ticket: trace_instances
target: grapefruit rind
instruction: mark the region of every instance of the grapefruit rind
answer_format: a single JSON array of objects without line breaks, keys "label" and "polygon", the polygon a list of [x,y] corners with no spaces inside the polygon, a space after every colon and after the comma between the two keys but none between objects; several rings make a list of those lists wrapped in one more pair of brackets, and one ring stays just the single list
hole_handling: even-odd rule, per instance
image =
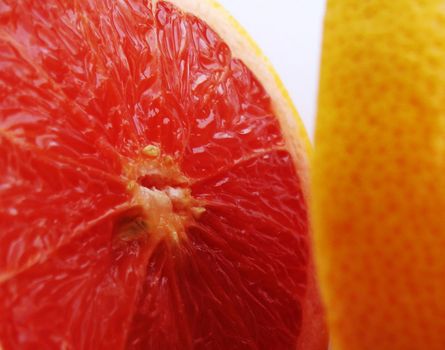
[{"label": "grapefruit rind", "polygon": [[333,347],[337,349],[377,349],[382,350],[443,349],[445,344],[445,286],[444,279],[445,215],[444,151],[445,47],[444,2],[437,0],[413,1],[395,0],[358,1],[334,0],[329,2],[325,20],[314,156],[312,162],[311,218],[314,231],[317,264]]}]

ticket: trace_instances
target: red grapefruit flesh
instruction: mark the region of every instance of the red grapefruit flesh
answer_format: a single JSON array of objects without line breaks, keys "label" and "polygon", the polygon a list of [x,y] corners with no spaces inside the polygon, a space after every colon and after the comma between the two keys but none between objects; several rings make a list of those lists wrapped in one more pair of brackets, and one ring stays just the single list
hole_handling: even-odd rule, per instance
[{"label": "red grapefruit flesh", "polygon": [[301,178],[285,142],[268,93],[242,61],[233,57],[227,44],[203,21],[165,1],[154,4],[142,0],[108,1],[0,1],[0,347],[14,349],[322,349],[324,336],[318,309],[309,314],[307,305],[319,305],[313,289],[306,206]]}]

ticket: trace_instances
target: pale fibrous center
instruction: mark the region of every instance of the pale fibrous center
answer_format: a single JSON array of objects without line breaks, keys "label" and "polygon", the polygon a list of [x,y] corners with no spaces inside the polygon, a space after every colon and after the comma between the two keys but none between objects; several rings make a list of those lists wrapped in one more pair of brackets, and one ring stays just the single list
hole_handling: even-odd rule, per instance
[{"label": "pale fibrous center", "polygon": [[192,197],[189,178],[185,177],[171,156],[164,156],[157,145],[148,145],[141,151],[141,155],[134,163],[130,163],[126,168],[126,174],[128,178],[127,189],[130,195],[130,205],[132,209],[120,228],[118,234],[120,240],[129,240],[138,239],[144,235],[148,235],[156,240],[167,239],[177,244],[186,238],[186,229],[197,221],[205,212],[204,203]]}]

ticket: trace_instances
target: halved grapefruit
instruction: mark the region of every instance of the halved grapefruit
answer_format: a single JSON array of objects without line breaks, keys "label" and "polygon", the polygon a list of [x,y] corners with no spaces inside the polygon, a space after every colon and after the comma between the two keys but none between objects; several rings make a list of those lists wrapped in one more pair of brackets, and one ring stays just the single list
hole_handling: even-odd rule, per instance
[{"label": "halved grapefruit", "polygon": [[77,1],[0,0],[0,348],[15,349],[325,349],[326,339],[314,278],[309,243],[306,202],[308,142],[294,108],[269,64],[232,18],[211,1],[81,0]]}]

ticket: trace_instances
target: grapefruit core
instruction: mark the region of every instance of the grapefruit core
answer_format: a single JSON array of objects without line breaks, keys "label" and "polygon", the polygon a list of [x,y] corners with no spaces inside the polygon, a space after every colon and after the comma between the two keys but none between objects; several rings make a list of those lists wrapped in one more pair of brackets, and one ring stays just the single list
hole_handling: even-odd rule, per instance
[{"label": "grapefruit core", "polygon": [[269,64],[236,23],[218,5],[208,1],[144,1],[140,0],[55,2],[0,0],[0,296],[0,345],[6,349],[325,349],[326,339],[314,278],[309,241],[306,203],[308,142],[294,108]]}]

